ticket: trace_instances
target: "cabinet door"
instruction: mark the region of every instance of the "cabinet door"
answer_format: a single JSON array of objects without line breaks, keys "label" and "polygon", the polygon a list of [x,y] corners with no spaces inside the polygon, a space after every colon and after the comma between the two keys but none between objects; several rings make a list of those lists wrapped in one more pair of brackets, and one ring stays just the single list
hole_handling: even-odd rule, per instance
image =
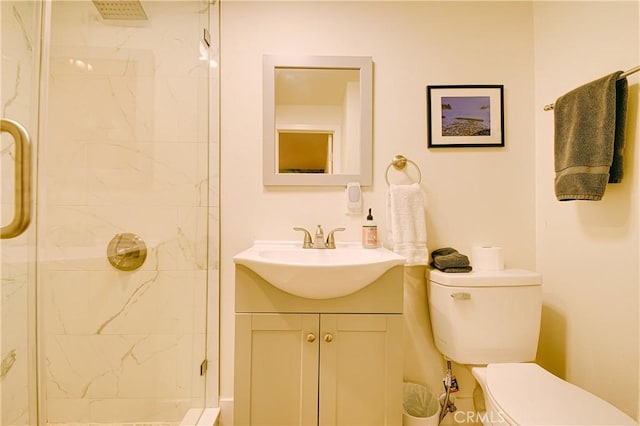
[{"label": "cabinet door", "polygon": [[318,387],[318,342],[319,314],[236,314],[236,349],[234,419],[234,425],[284,426],[289,425],[317,425],[318,405],[317,391]]},{"label": "cabinet door", "polygon": [[402,381],[402,315],[326,314],[321,316],[320,331],[320,362],[319,425],[333,425],[366,426],[398,425],[402,423],[401,401]]}]

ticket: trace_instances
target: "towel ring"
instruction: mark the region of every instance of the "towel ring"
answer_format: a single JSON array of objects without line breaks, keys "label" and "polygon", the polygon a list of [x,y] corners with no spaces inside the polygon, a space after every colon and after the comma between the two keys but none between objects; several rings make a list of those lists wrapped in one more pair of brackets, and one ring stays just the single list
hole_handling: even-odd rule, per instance
[{"label": "towel ring", "polygon": [[401,170],[405,169],[407,162],[415,166],[418,172],[418,184],[421,184],[422,176],[421,171],[418,165],[413,161],[408,159],[402,155],[398,154],[399,155],[395,155],[393,160],[387,167],[385,173],[385,180],[388,186],[390,183],[388,177],[389,170],[393,166],[397,170]]}]

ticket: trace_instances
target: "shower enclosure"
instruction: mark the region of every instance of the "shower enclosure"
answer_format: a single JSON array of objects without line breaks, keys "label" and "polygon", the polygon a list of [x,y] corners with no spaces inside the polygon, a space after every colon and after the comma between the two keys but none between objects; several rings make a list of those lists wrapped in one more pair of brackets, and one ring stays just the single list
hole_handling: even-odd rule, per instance
[{"label": "shower enclosure", "polygon": [[[0,4],[1,80],[1,141],[2,205],[0,226],[6,227],[20,210],[15,189],[22,181],[20,170],[30,179],[30,224],[22,234],[1,239],[0,336],[0,425],[93,424],[179,424],[184,415],[216,399],[217,361],[206,354],[217,354],[217,311],[218,259],[217,27],[218,5],[208,0],[144,1],[1,0]],[[23,144],[8,129],[14,122],[31,137]]]}]

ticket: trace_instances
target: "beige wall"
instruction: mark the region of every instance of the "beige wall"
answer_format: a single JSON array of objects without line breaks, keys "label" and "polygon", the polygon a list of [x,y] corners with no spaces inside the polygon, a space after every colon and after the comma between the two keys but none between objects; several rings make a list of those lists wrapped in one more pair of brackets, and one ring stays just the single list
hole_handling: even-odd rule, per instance
[{"label": "beige wall", "polygon": [[639,2],[535,2],[534,9],[535,56],[536,188],[537,244],[537,265],[544,278],[544,305],[539,362],[553,372],[609,401],[630,415],[638,419],[638,287],[639,233],[638,186],[639,143],[638,85],[640,74],[629,77],[630,94],[628,103],[625,176],[622,183],[608,186],[604,198],[598,202],[557,202],[553,192],[553,113],[543,111],[543,107],[571,89],[617,70],[625,70],[639,65]]},{"label": "beige wall", "polygon": [[[395,154],[402,153],[421,167],[427,212],[429,250],[449,245],[469,254],[472,245],[487,244],[505,246],[507,266],[535,268],[533,81],[533,51],[532,8],[529,2],[490,3],[478,2],[225,2],[221,3],[221,41],[222,45],[221,192],[222,253],[221,260],[221,393],[224,417],[226,400],[233,396],[233,300],[234,278],[232,256],[259,239],[299,239],[292,226],[313,227],[320,222],[326,228],[346,226],[348,230],[340,235],[342,240],[359,241],[363,217],[345,216],[344,187],[327,188],[299,187],[266,188],[262,184],[262,54],[371,55],[374,61],[374,184],[364,190],[364,208],[371,207],[384,235],[385,169]],[[425,86],[432,84],[504,84],[506,148],[446,149],[427,150]],[[438,392],[441,370],[437,354],[421,355],[415,351],[427,351],[429,336],[418,336],[408,362],[412,378],[432,382]],[[406,294],[420,294],[423,279],[413,277]],[[424,311],[425,299],[410,301],[413,312]]]},{"label": "beige wall", "polygon": [[[449,245],[469,254],[472,245],[489,244],[505,247],[507,267],[536,269],[544,274],[544,317],[539,360],[550,370],[608,400],[632,416],[638,416],[638,179],[636,171],[638,160],[638,74],[631,81],[626,177],[622,184],[608,188],[604,201],[593,203],[557,203],[553,196],[553,116],[541,108],[568,90],[614,70],[638,65],[638,2],[281,2],[223,1],[222,5],[221,208],[222,237],[221,268],[221,400],[222,408],[233,397],[233,255],[251,245],[254,239],[298,239],[291,226],[347,226],[343,240],[359,240],[361,217],[345,217],[343,188],[265,188],[261,181],[262,111],[261,62],[264,54],[371,55],[374,61],[374,185],[364,190],[364,207],[371,207],[384,235],[385,168],[398,152],[417,162],[422,171],[427,213],[429,250]],[[427,149],[425,87],[431,84],[504,84],[506,148],[486,149]],[[440,359],[432,346],[426,314],[422,269],[408,270],[405,289],[407,318],[405,348],[405,377],[423,381],[437,391],[441,374]],[[461,386],[472,386],[464,376]]]}]

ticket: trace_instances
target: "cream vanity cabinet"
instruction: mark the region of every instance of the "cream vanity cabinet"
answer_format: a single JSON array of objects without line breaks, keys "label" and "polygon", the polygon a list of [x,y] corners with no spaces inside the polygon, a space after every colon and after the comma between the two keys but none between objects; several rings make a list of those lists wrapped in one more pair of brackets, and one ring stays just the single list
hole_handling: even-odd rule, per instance
[{"label": "cream vanity cabinet", "polygon": [[332,299],[307,299],[291,295],[272,286],[245,266],[236,265],[236,305],[234,425],[368,425],[402,425],[402,326],[403,266],[393,267],[370,285],[351,295]]}]

